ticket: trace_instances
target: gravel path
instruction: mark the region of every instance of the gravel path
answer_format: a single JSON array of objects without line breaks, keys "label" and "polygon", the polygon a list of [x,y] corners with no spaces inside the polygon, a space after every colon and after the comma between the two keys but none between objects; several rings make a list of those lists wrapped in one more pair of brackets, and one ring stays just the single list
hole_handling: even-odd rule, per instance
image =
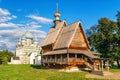
[{"label": "gravel path", "polygon": [[106,79],[110,80],[108,79],[114,80],[112,79],[116,80],[120,80],[120,72],[116,72],[112,73],[108,74],[110,75],[101,76],[93,74],[88,74],[87,73],[86,78],[96,78],[102,79]]}]

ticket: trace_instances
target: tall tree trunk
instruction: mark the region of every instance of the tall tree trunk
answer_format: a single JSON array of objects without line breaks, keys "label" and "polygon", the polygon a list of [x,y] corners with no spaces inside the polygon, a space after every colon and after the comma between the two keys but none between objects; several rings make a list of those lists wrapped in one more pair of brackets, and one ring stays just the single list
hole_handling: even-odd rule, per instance
[{"label": "tall tree trunk", "polygon": [[118,58],[117,61],[118,69],[120,69],[120,65],[119,60]]}]

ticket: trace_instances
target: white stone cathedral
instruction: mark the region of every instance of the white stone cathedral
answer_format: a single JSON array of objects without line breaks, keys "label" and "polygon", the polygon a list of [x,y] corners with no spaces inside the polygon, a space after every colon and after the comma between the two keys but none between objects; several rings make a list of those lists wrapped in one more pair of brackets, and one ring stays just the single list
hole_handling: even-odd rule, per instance
[{"label": "white stone cathedral", "polygon": [[41,48],[38,44],[37,38],[35,36],[34,38],[30,31],[26,31],[24,35],[20,38],[17,44],[16,51],[16,56],[11,58],[11,64],[41,64]]}]

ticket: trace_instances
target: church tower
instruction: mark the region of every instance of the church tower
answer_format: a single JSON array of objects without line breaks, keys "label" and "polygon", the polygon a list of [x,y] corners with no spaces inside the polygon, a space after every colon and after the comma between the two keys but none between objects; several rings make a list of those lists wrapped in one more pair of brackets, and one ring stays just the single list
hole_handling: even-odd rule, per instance
[{"label": "church tower", "polygon": [[54,14],[55,19],[54,22],[54,29],[57,25],[58,24],[62,21],[58,18],[60,18],[60,14],[58,10],[58,4],[56,4],[56,12]]}]

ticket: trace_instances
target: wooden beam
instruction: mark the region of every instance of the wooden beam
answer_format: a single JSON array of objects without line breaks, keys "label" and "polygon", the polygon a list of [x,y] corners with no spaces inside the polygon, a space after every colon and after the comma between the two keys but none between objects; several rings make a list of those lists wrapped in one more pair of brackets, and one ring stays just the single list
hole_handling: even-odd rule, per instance
[{"label": "wooden beam", "polygon": [[95,71],[95,61],[94,59],[93,66],[93,71]]},{"label": "wooden beam", "polygon": [[48,60],[48,56],[46,56],[45,62],[49,62],[46,60]]},{"label": "wooden beam", "polygon": [[82,53],[81,57],[82,56],[82,60],[85,60],[83,58],[84,58]]},{"label": "wooden beam", "polygon": [[82,47],[78,46],[70,45],[69,49],[73,49],[82,50],[88,50],[88,48],[86,47]]},{"label": "wooden beam", "polygon": [[103,59],[101,62],[101,71],[103,71]]},{"label": "wooden beam", "polygon": [[51,59],[52,59],[50,54],[50,61],[51,63]]},{"label": "wooden beam", "polygon": [[61,59],[61,63],[62,61],[62,54],[60,55]]},{"label": "wooden beam", "polygon": [[107,69],[109,72],[109,60],[107,60]]},{"label": "wooden beam", "polygon": [[57,61],[57,55],[55,55],[55,64]]},{"label": "wooden beam", "polygon": [[99,59],[99,70],[101,70],[101,66],[100,68],[101,64]]},{"label": "wooden beam", "polygon": [[75,59],[77,62],[77,54],[75,54]]},{"label": "wooden beam", "polygon": [[69,53],[67,53],[67,62],[69,62]]}]

